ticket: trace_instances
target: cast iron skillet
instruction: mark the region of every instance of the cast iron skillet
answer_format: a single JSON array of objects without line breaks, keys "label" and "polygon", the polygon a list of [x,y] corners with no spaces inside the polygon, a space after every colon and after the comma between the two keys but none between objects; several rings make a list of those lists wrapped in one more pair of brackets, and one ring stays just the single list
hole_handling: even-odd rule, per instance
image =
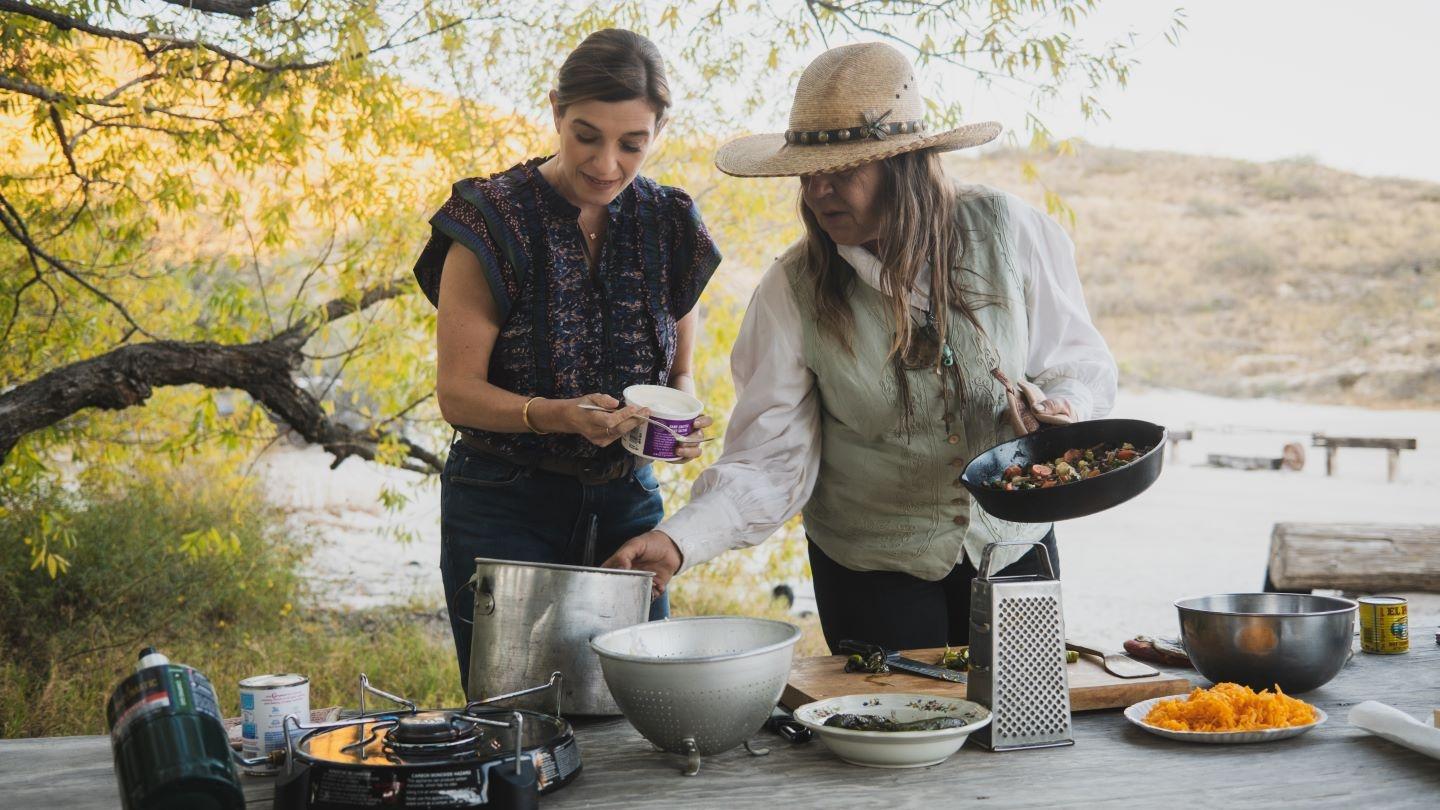
[{"label": "cast iron skillet", "polygon": [[[1015,522],[1044,523],[1081,517],[1099,512],[1125,502],[1147,489],[1161,473],[1167,430],[1162,426],[1140,420],[1120,419],[1102,419],[1046,428],[992,447],[970,460],[960,480],[983,510],[996,517]],[[986,483],[998,477],[1012,464],[1048,463],[1071,448],[1086,449],[1104,442],[1116,447],[1127,441],[1137,448],[1152,447],[1149,451],[1125,467],[1088,479],[1044,489],[1008,491],[988,487]]]}]

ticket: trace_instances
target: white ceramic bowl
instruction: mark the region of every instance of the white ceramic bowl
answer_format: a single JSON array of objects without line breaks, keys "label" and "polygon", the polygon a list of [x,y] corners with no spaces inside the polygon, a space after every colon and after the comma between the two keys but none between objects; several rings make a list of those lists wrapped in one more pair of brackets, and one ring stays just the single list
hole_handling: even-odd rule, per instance
[{"label": "white ceramic bowl", "polygon": [[[877,694],[843,696],[810,703],[794,711],[794,719],[815,732],[837,756],[850,763],[869,767],[902,768],[922,767],[941,763],[961,747],[970,734],[991,721],[989,709],[971,701],[908,693],[881,693]],[[823,725],[829,717],[841,713],[878,715],[904,722],[940,717],[959,717],[967,722],[961,727],[928,731],[900,732],[858,731]]]}]

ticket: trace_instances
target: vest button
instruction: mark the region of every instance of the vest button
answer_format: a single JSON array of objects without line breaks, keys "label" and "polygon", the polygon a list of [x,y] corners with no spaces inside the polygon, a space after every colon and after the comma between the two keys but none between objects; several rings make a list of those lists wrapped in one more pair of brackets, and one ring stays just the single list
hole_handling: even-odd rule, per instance
[{"label": "vest button", "polygon": [[957,457],[950,462],[950,466],[957,468],[963,468],[966,464],[965,460],[961,458]]},{"label": "vest button", "polygon": [[960,441],[960,437],[956,434],[950,434],[947,439],[948,443],[952,445],[957,445]]},{"label": "vest button", "polygon": [[967,525],[969,521],[968,516],[962,515],[957,515],[952,519],[956,525]]},{"label": "vest button", "polygon": [[964,497],[956,497],[952,499],[951,504],[955,505],[959,505],[964,503]]}]

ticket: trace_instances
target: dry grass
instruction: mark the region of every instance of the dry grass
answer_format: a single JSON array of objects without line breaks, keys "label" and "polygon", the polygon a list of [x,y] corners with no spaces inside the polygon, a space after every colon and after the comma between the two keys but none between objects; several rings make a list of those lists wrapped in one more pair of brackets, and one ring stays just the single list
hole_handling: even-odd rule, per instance
[{"label": "dry grass", "polygon": [[[1123,383],[1174,386],[1231,396],[1270,395],[1374,406],[1428,407],[1440,394],[1440,185],[1404,179],[1359,177],[1299,159],[1262,163],[1168,153],[1118,150],[1081,146],[1078,155],[1063,157],[1013,150],[950,157],[950,172],[959,178],[1012,191],[1041,207],[1046,188],[1023,180],[1022,165],[1029,161],[1077,215],[1072,231],[1089,308],[1118,358]],[[744,302],[769,260],[797,235],[794,180],[741,180],[717,176],[702,207],[728,257],[716,281],[728,297]]]},{"label": "dry grass", "polygon": [[[1409,180],[1364,178],[1297,159],[1263,164],[1216,158],[1082,147],[1077,157],[1039,157],[1041,178],[1076,211],[1074,237],[1089,308],[1120,362],[1122,382],[1176,386],[1223,395],[1272,395],[1351,404],[1430,407],[1440,391],[1440,185]],[[1021,163],[1035,155],[1005,150],[977,160],[955,160],[951,170],[966,179],[1012,190],[1039,206],[1044,190],[1019,182]]]}]

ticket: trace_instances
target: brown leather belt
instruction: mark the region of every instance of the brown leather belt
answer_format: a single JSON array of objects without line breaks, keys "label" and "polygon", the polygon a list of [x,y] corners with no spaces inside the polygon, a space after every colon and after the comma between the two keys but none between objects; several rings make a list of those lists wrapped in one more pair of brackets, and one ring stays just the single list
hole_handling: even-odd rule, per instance
[{"label": "brown leather belt", "polygon": [[582,484],[593,485],[603,484],[626,477],[633,472],[636,466],[636,457],[628,453],[612,459],[567,458],[534,454],[518,454],[502,451],[483,439],[460,431],[459,439],[470,448],[492,458],[526,468],[577,478]]}]

